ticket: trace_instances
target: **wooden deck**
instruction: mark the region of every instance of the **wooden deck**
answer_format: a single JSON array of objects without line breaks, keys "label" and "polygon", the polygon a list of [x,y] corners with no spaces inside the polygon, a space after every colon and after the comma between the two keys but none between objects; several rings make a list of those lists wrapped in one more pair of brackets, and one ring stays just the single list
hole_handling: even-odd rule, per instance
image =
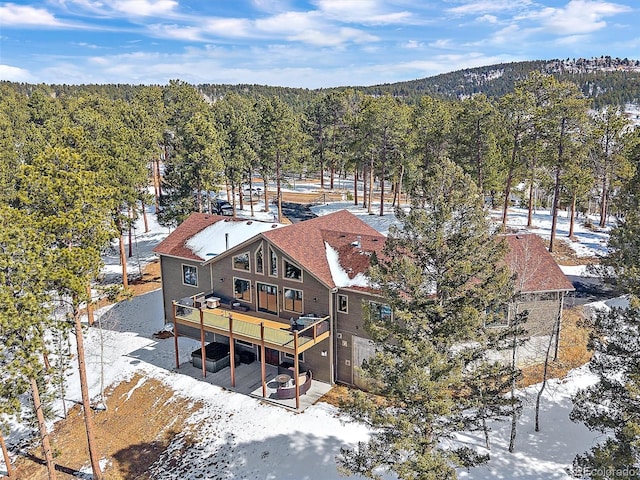
[{"label": "wooden deck", "polygon": [[294,329],[285,323],[264,319],[242,312],[220,308],[205,308],[201,303],[196,307],[195,302],[190,305],[173,302],[174,340],[176,356],[176,368],[180,368],[178,346],[179,324],[196,328],[200,331],[202,359],[202,374],[206,379],[207,373],[206,368],[205,333],[209,332],[228,337],[229,341],[230,385],[235,388],[236,382],[235,339],[258,345],[260,349],[261,381],[262,398],[269,398],[267,371],[265,360],[267,348],[292,354],[294,364],[293,377],[295,381],[295,409],[301,408],[299,374],[299,354],[309,349],[330,337],[329,317],[299,317],[300,326]]},{"label": "wooden deck", "polygon": [[264,342],[265,347],[295,355],[303,352],[329,337],[328,321],[329,317],[318,317],[317,321],[301,330],[293,331],[284,323],[256,317],[244,312],[232,311],[220,308],[200,308],[174,303],[174,320],[176,325],[187,325],[201,330],[260,345]]}]

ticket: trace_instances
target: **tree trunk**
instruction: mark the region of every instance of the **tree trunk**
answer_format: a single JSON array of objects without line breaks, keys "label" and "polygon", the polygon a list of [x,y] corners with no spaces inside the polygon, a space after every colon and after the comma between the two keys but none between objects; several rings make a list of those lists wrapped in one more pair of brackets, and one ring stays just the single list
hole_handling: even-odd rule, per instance
[{"label": "tree trunk", "polygon": [[600,215],[600,219],[599,226],[603,228],[606,224],[607,208],[608,198],[607,177],[606,172],[607,166],[605,163],[605,173],[603,174],[601,196]]},{"label": "tree trunk", "polygon": [[334,182],[335,170],[335,166],[334,161],[331,161],[330,164],[330,189],[333,190],[334,188]]},{"label": "tree trunk", "polygon": [[357,164],[354,169],[354,205],[358,206],[358,174],[359,170]]},{"label": "tree trunk", "polygon": [[93,326],[95,321],[93,304],[92,299],[92,292],[91,283],[87,282],[86,290],[87,292],[87,302],[86,307],[88,323],[89,326]]},{"label": "tree trunk", "polygon": [[384,216],[384,206],[385,186],[385,178],[384,174],[385,168],[385,163],[383,159],[382,168],[381,166],[380,185],[380,203],[379,216]]},{"label": "tree trunk", "polygon": [[255,216],[254,215],[254,208],[253,191],[252,174],[253,173],[249,172],[249,182],[248,182],[250,194],[250,207],[251,217]]},{"label": "tree trunk", "polygon": [[119,226],[118,230],[120,234],[119,237],[119,245],[120,257],[122,269],[122,274],[123,278],[122,282],[124,289],[128,288],[127,260],[125,253],[124,239],[123,234],[121,227],[121,221],[119,221]]},{"label": "tree trunk", "polygon": [[368,212],[369,214],[373,214],[372,207],[373,191],[374,177],[374,170],[373,159],[372,157],[371,162],[371,163],[369,167],[369,183],[368,202],[367,200],[368,206]]},{"label": "tree trunk", "polygon": [[368,165],[363,165],[363,201],[362,208],[367,208],[367,204],[368,184]]},{"label": "tree trunk", "polygon": [[270,211],[269,210],[269,198],[267,185],[269,185],[269,180],[266,175],[262,175],[262,180],[264,183],[264,207],[263,211],[266,212]]},{"label": "tree trunk", "polygon": [[535,171],[536,161],[535,156],[532,160],[531,167],[530,185],[529,198],[528,209],[527,228],[532,228],[532,217],[535,204],[534,188],[535,178]]},{"label": "tree trunk", "polygon": [[14,472],[13,467],[5,442],[4,437],[0,431],[0,447],[2,450],[4,461],[7,471],[7,475],[10,479],[14,478]]},{"label": "tree trunk", "polygon": [[559,321],[560,316],[558,315],[552,331],[550,336],[546,352],[543,370],[543,380],[539,391],[536,397],[535,418],[535,425],[534,429],[536,432],[540,432],[539,423],[540,403],[542,395],[545,389],[547,380],[549,362],[551,349],[556,332],[556,326]]},{"label": "tree trunk", "polygon": [[102,480],[103,476],[100,468],[93,423],[93,413],[91,409],[90,402],[86,369],[82,327],[80,313],[74,305],[74,323],[76,339],[78,364],[80,381],[81,393],[84,417],[91,466],[94,480]]},{"label": "tree trunk", "polygon": [[508,451],[512,454],[515,450],[515,444],[517,432],[517,420],[518,420],[516,400],[515,396],[516,386],[516,377],[515,373],[516,369],[517,353],[518,339],[516,334],[514,332],[512,347],[512,360],[511,364],[512,370],[511,392],[512,409],[511,422],[510,437]]},{"label": "tree trunk", "polygon": [[133,255],[133,227],[132,229],[133,224],[132,219],[133,221],[133,213],[131,207],[129,207],[128,210],[128,217],[130,220],[128,223],[128,258],[131,258]]},{"label": "tree trunk", "polygon": [[276,186],[277,208],[277,219],[278,223],[282,223],[282,194],[281,189],[280,166],[280,161],[281,160],[277,159],[276,164]]},{"label": "tree trunk", "polygon": [[572,199],[571,207],[570,212],[570,221],[568,237],[573,239],[574,233],[574,225],[575,213],[577,197],[575,193],[574,192]]},{"label": "tree trunk", "polygon": [[149,226],[147,214],[146,209],[146,205],[144,199],[141,199],[141,209],[143,217],[145,233],[149,233]]},{"label": "tree trunk", "polygon": [[38,386],[35,378],[30,378],[31,391],[37,420],[42,444],[43,453],[47,469],[49,480],[56,480],[56,474],[50,442],[45,419],[39,394]]},{"label": "tree trunk", "polygon": [[559,164],[556,168],[555,181],[554,194],[552,208],[552,222],[549,247],[549,253],[554,251],[556,231],[557,225],[557,218],[558,208],[560,189],[560,167]]},{"label": "tree trunk", "polygon": [[[238,191],[239,207],[241,211],[244,210],[244,196],[242,188],[242,184],[241,181],[238,185]],[[232,192],[234,200],[235,200],[235,191],[233,188],[233,184],[232,187]],[[251,197],[252,192],[250,188],[250,197],[248,198],[252,198]]]},{"label": "tree trunk", "polygon": [[[231,182],[231,193],[233,201],[231,202],[232,207],[233,216],[235,219],[237,215],[235,197],[235,183]],[[242,192],[240,192],[240,201],[242,204]],[[242,205],[240,207],[242,210]]]},{"label": "tree trunk", "polygon": [[506,230],[506,226],[508,213],[508,209],[510,202],[510,194],[511,186],[513,175],[513,167],[510,167],[508,173],[506,181],[504,199],[503,205],[502,224],[502,230]]}]

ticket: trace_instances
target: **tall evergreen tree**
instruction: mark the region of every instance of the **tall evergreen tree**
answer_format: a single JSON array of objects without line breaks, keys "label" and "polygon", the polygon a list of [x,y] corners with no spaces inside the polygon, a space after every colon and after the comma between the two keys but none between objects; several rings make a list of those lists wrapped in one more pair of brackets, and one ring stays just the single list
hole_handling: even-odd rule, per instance
[{"label": "tall evergreen tree", "polygon": [[[19,396],[30,390],[49,480],[54,480],[56,476],[45,413],[47,401],[43,391],[49,374],[43,362],[43,357],[47,355],[48,349],[44,332],[60,326],[51,322],[50,309],[47,305],[49,294],[48,272],[54,266],[52,253],[46,241],[48,237],[38,230],[36,217],[0,203],[0,223],[4,226],[0,231],[0,341],[2,345],[0,352],[0,411],[4,418],[19,417],[21,412]],[[1,421],[0,426],[6,432],[6,424]]]},{"label": "tall evergreen tree", "polygon": [[278,97],[264,98],[258,103],[259,118],[258,123],[260,168],[265,185],[265,210],[268,206],[266,195],[267,187],[267,177],[273,175],[276,185],[277,217],[280,222],[282,218],[282,193],[281,188],[286,169],[295,169],[297,164],[305,155],[304,143],[305,143],[304,133],[302,132],[300,118]]},{"label": "tall evergreen tree", "polygon": [[371,427],[371,439],[354,450],[344,448],[340,461],[344,470],[376,479],[380,468],[391,470],[401,479],[456,478],[455,466],[475,464],[483,459],[466,448],[444,448],[442,441],[461,428],[460,415],[470,404],[465,396],[465,372],[481,359],[489,343],[485,325],[496,313],[491,306],[505,303],[511,295],[510,273],[500,265],[506,246],[491,233],[480,191],[463,171],[449,160],[430,166],[420,203],[415,203],[408,214],[398,211],[401,227],[391,229],[378,264],[371,269],[371,283],[379,288],[383,305],[369,304],[366,328],[376,347],[376,354],[363,364],[362,371],[384,403],[364,394],[354,391],[353,416]]},{"label": "tall evergreen tree", "polygon": [[115,196],[108,186],[100,183],[100,173],[92,171],[78,153],[67,147],[49,147],[29,165],[24,165],[20,174],[19,194],[22,208],[31,213],[45,236],[49,241],[47,248],[54,252],[55,258],[46,276],[52,289],[57,292],[58,298],[68,304],[75,331],[83,410],[91,465],[95,480],[102,477],[93,429],[93,414],[90,405],[83,344],[83,336],[80,311],[81,305],[91,300],[87,285],[98,278],[102,265],[101,252],[113,236],[114,228],[111,214],[114,210]]},{"label": "tall evergreen tree", "polygon": [[[608,312],[597,312],[589,344],[594,353],[588,367],[599,378],[597,383],[579,392],[574,398],[574,408],[570,416],[572,420],[583,422],[591,430],[601,432],[607,436],[589,451],[577,456],[573,463],[574,474],[581,478],[616,480],[640,477],[640,405],[638,401],[640,389],[640,190],[640,168],[636,168],[636,175],[625,187],[617,200],[619,212],[618,224],[611,232],[609,246],[610,254],[602,258],[603,268],[611,272],[620,289],[629,295],[630,307],[626,309],[615,308]],[[627,151],[628,158],[636,167],[640,167],[640,143]],[[640,133],[635,137],[640,140]]]}]

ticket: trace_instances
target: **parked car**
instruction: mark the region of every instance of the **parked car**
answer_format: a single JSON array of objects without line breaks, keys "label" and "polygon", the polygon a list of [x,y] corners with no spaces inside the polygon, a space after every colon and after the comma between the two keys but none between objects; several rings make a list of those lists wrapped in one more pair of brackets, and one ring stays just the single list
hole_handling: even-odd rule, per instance
[{"label": "parked car", "polygon": [[227,216],[233,216],[233,207],[228,201],[220,199],[216,199],[212,201],[212,209],[213,213],[220,215]]},{"label": "parked car", "polygon": [[256,186],[249,188],[251,187],[246,186],[243,190],[243,194],[246,198],[247,197],[251,196],[258,197],[262,196],[263,192],[263,191],[262,187],[256,187]]}]

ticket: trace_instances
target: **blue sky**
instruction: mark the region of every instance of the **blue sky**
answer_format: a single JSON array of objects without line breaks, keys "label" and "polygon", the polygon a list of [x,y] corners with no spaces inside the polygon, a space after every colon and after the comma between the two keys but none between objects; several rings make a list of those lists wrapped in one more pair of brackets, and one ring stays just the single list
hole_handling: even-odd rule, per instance
[{"label": "blue sky", "polygon": [[465,68],[522,60],[609,56],[640,59],[640,1],[634,0],[189,0],[48,0],[0,2],[0,79],[38,83],[110,83],[165,84],[172,78],[192,83],[259,84],[310,88],[369,85],[416,79]]}]

